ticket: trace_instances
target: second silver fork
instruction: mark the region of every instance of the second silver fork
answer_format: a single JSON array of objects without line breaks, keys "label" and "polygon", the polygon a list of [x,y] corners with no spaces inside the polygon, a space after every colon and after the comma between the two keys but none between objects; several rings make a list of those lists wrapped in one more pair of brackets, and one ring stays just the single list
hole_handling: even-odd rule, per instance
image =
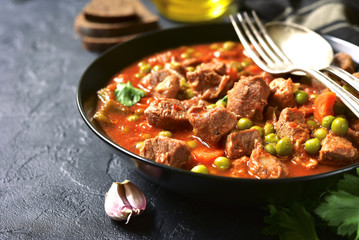
[{"label": "second silver fork", "polygon": [[343,88],[333,80],[321,72],[317,70],[309,68],[306,68],[294,65],[278,47],[274,43],[269,36],[260,20],[254,11],[252,13],[254,21],[249,17],[248,13],[238,13],[237,17],[241,26],[239,26],[233,16],[229,16],[235,30],[239,38],[247,53],[260,68],[268,73],[275,74],[292,73],[296,71],[301,71],[314,78],[337,94],[337,95],[350,110],[359,118],[359,100]]}]

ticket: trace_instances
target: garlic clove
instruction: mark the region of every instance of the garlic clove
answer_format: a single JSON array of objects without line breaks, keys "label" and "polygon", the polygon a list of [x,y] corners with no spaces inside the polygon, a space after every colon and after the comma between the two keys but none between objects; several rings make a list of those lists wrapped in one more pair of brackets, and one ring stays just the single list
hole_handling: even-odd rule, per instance
[{"label": "garlic clove", "polygon": [[139,188],[132,183],[128,180],[121,183],[119,182],[114,182],[106,194],[105,199],[105,211],[109,217],[113,219],[118,221],[127,220],[126,225],[132,215],[138,215],[144,211],[146,206],[146,200],[144,195]]},{"label": "garlic clove", "polygon": [[140,189],[135,185],[129,181],[127,180],[123,182],[123,187],[124,185],[126,197],[133,210],[135,211],[137,215],[141,213],[145,210],[146,206],[146,199],[144,195]]}]

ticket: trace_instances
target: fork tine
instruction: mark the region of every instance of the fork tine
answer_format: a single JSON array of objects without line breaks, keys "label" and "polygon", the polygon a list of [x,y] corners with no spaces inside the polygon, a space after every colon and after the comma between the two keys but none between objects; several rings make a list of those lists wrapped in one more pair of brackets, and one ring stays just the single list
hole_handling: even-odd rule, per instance
[{"label": "fork tine", "polygon": [[251,47],[250,43],[249,43],[244,35],[240,29],[237,23],[231,14],[229,17],[232,24],[235,30],[240,41],[244,47],[246,51],[252,59],[259,67],[265,71],[270,71],[266,65],[258,55]]},{"label": "fork tine", "polygon": [[252,14],[255,21],[265,39],[269,45],[274,51],[277,55],[277,56],[281,58],[281,60],[287,64],[290,64],[291,62],[286,56],[278,47],[273,41],[271,37],[269,35],[261,21],[258,16],[254,10],[252,10]]},{"label": "fork tine", "polygon": [[[282,58],[281,60],[276,53],[272,48],[268,42],[267,44],[267,38],[264,37],[263,39],[262,35],[263,31],[260,26],[261,25],[262,27],[262,25],[259,19],[255,19],[254,24],[251,18],[249,16],[247,12],[245,12],[244,15],[248,25],[250,26],[252,32],[262,48],[270,57],[274,62],[282,62]],[[253,17],[255,13],[254,11],[253,11],[252,12]],[[260,32],[256,29],[259,28]],[[256,23],[257,27],[255,25]]]},{"label": "fork tine", "polygon": [[249,18],[245,20],[239,12],[237,15],[237,16],[242,27],[250,42],[259,54],[267,64],[272,65],[274,64],[273,60],[270,57],[263,49],[258,43],[257,39],[256,39],[252,33],[249,28],[251,28],[250,26],[248,27],[247,28],[247,24],[252,21]]}]

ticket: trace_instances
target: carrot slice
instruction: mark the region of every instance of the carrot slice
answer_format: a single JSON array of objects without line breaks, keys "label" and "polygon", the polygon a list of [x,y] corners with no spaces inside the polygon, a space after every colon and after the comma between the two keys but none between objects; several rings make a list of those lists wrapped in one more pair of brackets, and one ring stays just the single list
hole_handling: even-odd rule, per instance
[{"label": "carrot slice", "polygon": [[245,68],[245,70],[250,72],[255,75],[259,74],[259,73],[263,71],[257,66],[258,65],[252,64],[248,66]]},{"label": "carrot slice", "polygon": [[192,150],[192,158],[198,162],[204,164],[212,164],[213,162],[216,158],[224,155],[224,151],[221,149],[216,149],[204,147],[202,149],[202,147],[200,148],[196,148]]},{"label": "carrot slice", "polygon": [[236,68],[231,68],[233,67],[229,68],[230,69],[226,71],[228,71],[227,73],[230,77],[231,81],[233,81],[233,82],[237,80],[237,76],[238,72]]},{"label": "carrot slice", "polygon": [[333,115],[334,113],[333,107],[336,99],[336,94],[332,92],[326,92],[321,94],[315,99],[314,104],[314,118],[319,122],[321,122],[324,117],[328,115]]}]

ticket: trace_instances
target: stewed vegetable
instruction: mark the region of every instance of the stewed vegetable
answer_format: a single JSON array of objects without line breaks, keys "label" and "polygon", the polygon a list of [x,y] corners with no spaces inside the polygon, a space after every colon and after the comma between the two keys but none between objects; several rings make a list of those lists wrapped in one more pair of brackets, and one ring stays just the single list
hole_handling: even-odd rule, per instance
[{"label": "stewed vegetable", "polygon": [[[311,78],[295,76],[273,76],[260,70],[244,53],[242,44],[229,41],[190,46],[183,46],[151,55],[124,69],[115,76],[106,87],[98,91],[99,100],[94,119],[107,135],[116,143],[130,151],[152,161],[169,166],[184,169],[196,173],[245,178],[273,178],[294,177],[331,171],[359,160],[359,122],[334,93],[317,85],[311,85]],[[356,95],[355,90],[349,89]]]}]

